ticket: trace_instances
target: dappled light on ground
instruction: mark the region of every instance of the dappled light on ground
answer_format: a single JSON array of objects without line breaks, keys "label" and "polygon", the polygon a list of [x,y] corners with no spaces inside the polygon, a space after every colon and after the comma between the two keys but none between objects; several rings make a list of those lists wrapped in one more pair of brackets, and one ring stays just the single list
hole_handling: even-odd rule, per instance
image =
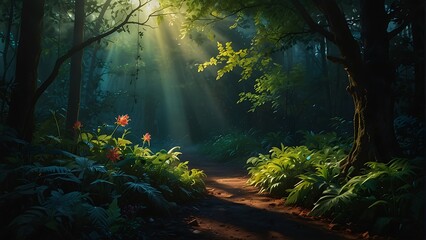
[{"label": "dappled light on ground", "polygon": [[247,239],[251,240],[274,239],[357,239],[358,235],[349,233],[344,229],[337,231],[330,231],[330,227],[329,223],[306,217],[306,212],[298,208],[284,207],[282,199],[272,197],[268,194],[258,193],[258,189],[252,186],[247,185],[247,177],[243,170],[242,164],[235,162],[216,162],[204,157],[189,154],[183,157],[190,160],[190,165],[204,170],[208,176],[206,183],[208,194],[207,198],[201,202],[195,204],[195,207],[185,212],[186,219],[193,235],[193,239]]}]

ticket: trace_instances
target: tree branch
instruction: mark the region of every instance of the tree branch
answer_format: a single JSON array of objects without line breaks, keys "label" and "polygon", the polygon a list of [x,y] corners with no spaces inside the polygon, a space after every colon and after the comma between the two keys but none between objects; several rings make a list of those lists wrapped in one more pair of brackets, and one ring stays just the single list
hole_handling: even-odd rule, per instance
[{"label": "tree branch", "polygon": [[[143,3],[139,3],[137,7],[130,12],[122,22],[109,30],[97,36],[92,37],[80,44],[71,48],[63,55],[56,60],[54,67],[52,71],[48,77],[37,89],[33,98],[32,104],[34,108],[39,98],[42,94],[53,82],[56,78],[63,63],[72,56],[72,55],[90,45],[93,43],[98,41],[116,32],[125,26],[129,21],[133,14],[139,10],[150,2],[150,0]],[[148,15],[144,21],[138,24],[144,25],[154,16],[168,7],[164,7],[155,11]]]},{"label": "tree branch", "polygon": [[211,12],[210,11],[210,16],[214,17],[212,18],[203,18],[195,19],[195,21],[209,21],[205,24],[207,25],[215,23],[233,16],[244,10],[261,6],[266,4],[261,3],[259,4],[249,5],[243,6],[237,9],[222,17],[216,15]]},{"label": "tree branch", "polygon": [[308,25],[313,31],[317,32],[322,35],[328,40],[334,43],[335,43],[335,39],[333,34],[330,32],[326,30],[321,26],[315,22],[307,11],[303,6],[298,0],[291,0],[291,2],[296,9]]}]

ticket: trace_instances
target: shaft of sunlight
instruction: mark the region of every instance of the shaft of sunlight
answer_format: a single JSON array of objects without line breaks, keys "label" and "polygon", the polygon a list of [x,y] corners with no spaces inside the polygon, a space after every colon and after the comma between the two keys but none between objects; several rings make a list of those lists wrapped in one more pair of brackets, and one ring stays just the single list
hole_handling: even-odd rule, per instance
[{"label": "shaft of sunlight", "polygon": [[[199,139],[200,135],[206,136],[212,132],[221,130],[228,126],[228,122],[224,113],[223,99],[219,98],[216,82],[212,73],[207,80],[206,76],[198,73],[196,64],[204,62],[210,58],[216,47],[216,42],[209,41],[199,44],[187,37],[183,39],[180,36],[180,23],[176,16],[169,16],[172,19],[164,18],[156,29],[147,29],[141,39],[142,51],[137,48],[136,26],[131,27],[131,35],[117,34],[115,41],[120,41],[108,50],[108,61],[117,72],[122,74],[110,74],[108,80],[102,84],[102,89],[112,92],[119,92],[124,96],[118,103],[123,113],[131,113],[135,132],[150,132],[155,137],[171,140],[178,144],[190,144]],[[223,41],[226,37],[216,34]],[[140,61],[135,59],[140,54]],[[139,70],[134,69],[138,64]],[[137,78],[133,75],[137,73]]]}]

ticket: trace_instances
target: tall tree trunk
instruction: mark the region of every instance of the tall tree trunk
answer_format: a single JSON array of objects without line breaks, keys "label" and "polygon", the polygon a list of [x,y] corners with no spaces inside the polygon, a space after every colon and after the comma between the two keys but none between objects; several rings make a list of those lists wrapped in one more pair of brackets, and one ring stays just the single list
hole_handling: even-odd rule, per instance
[{"label": "tall tree trunk", "polygon": [[[73,125],[78,119],[79,115],[80,103],[81,85],[82,73],[82,67],[83,49],[74,54],[71,58],[70,75],[70,85],[68,99],[68,104],[66,120],[66,128],[71,131]],[[85,10],[84,12],[85,0],[76,0],[75,5],[74,34],[73,45],[76,46],[80,45],[83,41],[84,33],[83,35],[84,30]]]},{"label": "tall tree trunk", "polygon": [[354,118],[354,141],[350,153],[342,163],[342,169],[344,173],[349,173],[353,170],[352,174],[357,174],[367,161],[376,161],[387,162],[397,153],[398,149],[394,133],[393,116],[393,104],[391,90],[391,85],[395,77],[395,70],[389,59],[389,41],[387,31],[387,18],[384,7],[384,0],[361,0],[360,4],[362,36],[364,50],[363,55],[347,24],[345,17],[335,1],[331,0],[314,0],[315,4],[325,15],[329,24],[332,35],[329,39],[333,39],[344,58],[332,60],[338,61],[344,65],[349,77],[349,85],[347,89],[353,99],[355,109]]},{"label": "tall tree trunk", "polygon": [[387,162],[398,153],[398,146],[394,132],[393,114],[394,110],[391,86],[395,78],[395,68],[391,63],[389,57],[389,41],[387,31],[388,24],[384,7],[384,0],[360,0],[361,26],[361,36],[364,48],[363,61],[360,66],[347,69],[350,83],[348,90],[352,97],[355,105],[354,124],[354,144],[347,158],[343,165],[344,172],[349,172],[350,167],[354,167],[356,172],[360,170],[366,161],[374,161]]},{"label": "tall tree trunk", "polygon": [[35,92],[37,83],[38,67],[41,51],[41,35],[43,26],[44,4],[44,0],[23,0],[21,19],[20,35],[17,53],[15,81],[12,91],[7,122],[7,124],[18,132],[19,137],[23,138],[24,140],[31,141],[34,127],[34,112],[31,110],[32,102]]}]

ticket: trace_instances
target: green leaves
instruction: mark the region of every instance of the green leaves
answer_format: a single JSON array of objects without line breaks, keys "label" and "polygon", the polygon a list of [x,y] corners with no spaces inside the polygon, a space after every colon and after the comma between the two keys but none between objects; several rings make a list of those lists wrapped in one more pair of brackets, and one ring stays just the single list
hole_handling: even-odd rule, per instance
[{"label": "green leaves", "polygon": [[[398,223],[400,230],[414,229],[417,221],[421,218],[417,213],[424,210],[424,204],[417,204],[424,201],[424,188],[423,190],[424,179],[418,175],[417,171],[421,168],[418,159],[394,159],[387,163],[370,162],[366,163],[366,169],[364,174],[352,178],[340,187],[337,185],[331,185],[323,192],[323,196],[319,198],[310,214],[314,216],[330,216],[338,220],[350,218],[354,221],[361,222],[364,224],[371,224],[376,232],[382,232],[391,228],[391,224]],[[422,187],[416,184],[421,183]],[[416,210],[413,211],[413,205]]]},{"label": "green leaves", "polygon": [[291,205],[296,204],[301,205],[305,207],[311,208],[321,195],[322,195],[323,191],[329,188],[332,188],[339,185],[338,176],[339,178],[340,169],[336,161],[330,163],[320,164],[316,164],[316,172],[308,172],[304,174],[299,175],[298,177],[300,180],[293,188],[288,190],[289,194],[285,202],[286,205]]},{"label": "green leaves", "polygon": [[286,194],[286,190],[290,188],[298,181],[297,176],[302,173],[307,171],[313,165],[307,160],[312,152],[304,146],[294,147],[287,147],[281,144],[281,148],[273,147],[270,151],[270,156],[260,155],[256,159],[256,157],[251,158],[247,161],[250,178],[248,182],[250,184],[259,187],[261,192],[266,191],[282,196]]},{"label": "green leaves", "polygon": [[235,51],[232,46],[232,42],[226,42],[224,47],[222,43],[217,42],[218,54],[216,57],[212,57],[209,61],[198,65],[198,72],[202,72],[209,66],[223,65],[223,67],[217,71],[217,75],[216,80],[220,79],[227,73],[233,71],[236,67],[240,67],[242,70],[242,78],[243,80],[247,79],[251,76],[253,69],[254,64],[257,62],[260,55],[248,57],[249,53],[249,49],[242,49]]},{"label": "green leaves", "polygon": [[130,191],[136,193],[140,193],[141,195],[136,197],[143,199],[147,199],[149,204],[159,210],[166,212],[168,212],[171,206],[171,204],[165,199],[160,191],[156,188],[152,187],[149,183],[143,182],[128,182],[125,184],[127,187],[126,192]]}]

